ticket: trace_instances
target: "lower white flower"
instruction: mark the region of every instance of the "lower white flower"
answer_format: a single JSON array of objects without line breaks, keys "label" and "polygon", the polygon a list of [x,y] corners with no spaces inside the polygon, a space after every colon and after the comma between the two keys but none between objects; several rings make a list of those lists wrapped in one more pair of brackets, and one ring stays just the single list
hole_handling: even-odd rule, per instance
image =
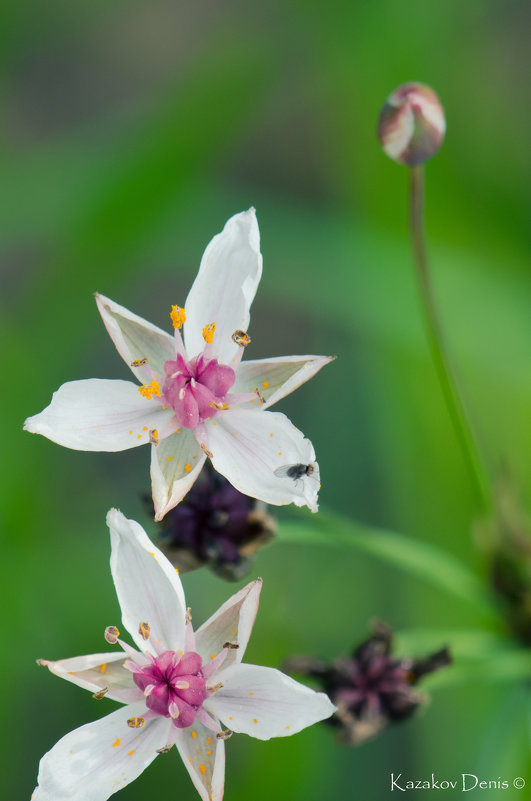
[{"label": "lower white flower", "polygon": [[175,745],[203,801],[221,801],[224,792],[225,742],[232,732],[242,732],[260,739],[290,735],[333,714],[336,709],[325,694],[313,691],[274,669],[241,663],[258,608],[261,580],[253,581],[233,596],[194,633],[178,573],[149,539],[140,525],[112,509],[107,519],[112,537],[111,569],[122,613],[122,621],[138,648],[123,643],[116,628],[111,626],[105,632],[106,641],[121,646],[118,652],[94,654],[54,662],[38,660],[55,674],[91,691],[95,698],[107,697],[125,705],[102,719],[81,727],[66,735],[42,758],[33,801],[103,801],[140,775],[156,756]]}]

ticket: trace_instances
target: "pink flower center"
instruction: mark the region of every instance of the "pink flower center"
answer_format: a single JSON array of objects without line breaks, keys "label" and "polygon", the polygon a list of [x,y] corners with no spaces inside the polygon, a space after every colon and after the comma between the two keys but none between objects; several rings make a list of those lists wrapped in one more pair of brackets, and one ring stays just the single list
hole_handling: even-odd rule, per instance
[{"label": "pink flower center", "polygon": [[158,715],[173,718],[174,725],[179,728],[186,728],[193,723],[198,711],[209,694],[206,688],[206,681],[202,672],[202,660],[199,654],[192,651],[182,654],[182,652],[167,651],[156,657],[149,656],[152,663],[134,671],[133,677],[135,684],[146,695],[146,706]]},{"label": "pink flower center", "polygon": [[179,353],[176,360],[170,360],[165,363],[164,368],[166,377],[162,389],[162,396],[164,403],[172,408],[180,425],[192,429],[208,418],[216,416],[220,410],[227,407],[224,397],[235,382],[235,374],[233,369],[227,365],[220,364],[216,359],[206,359],[202,354],[187,362]]}]

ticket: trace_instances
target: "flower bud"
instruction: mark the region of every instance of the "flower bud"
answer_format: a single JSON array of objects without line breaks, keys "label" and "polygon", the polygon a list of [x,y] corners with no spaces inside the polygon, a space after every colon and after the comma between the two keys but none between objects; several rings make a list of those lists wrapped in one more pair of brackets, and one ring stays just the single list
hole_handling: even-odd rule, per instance
[{"label": "flower bud", "polygon": [[409,82],[399,86],[388,98],[380,114],[377,131],[380,142],[387,155],[397,162],[411,167],[424,163],[437,153],[443,141],[446,125],[443,108],[436,93],[426,85],[414,82]]}]

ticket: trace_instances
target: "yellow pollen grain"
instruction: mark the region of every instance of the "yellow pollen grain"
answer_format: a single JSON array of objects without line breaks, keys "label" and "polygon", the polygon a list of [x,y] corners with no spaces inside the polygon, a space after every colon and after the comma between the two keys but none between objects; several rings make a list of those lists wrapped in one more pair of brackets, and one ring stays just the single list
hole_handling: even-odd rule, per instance
[{"label": "yellow pollen grain", "polygon": [[206,743],[208,746],[211,742],[211,737],[209,736],[206,741]]},{"label": "yellow pollen grain", "polygon": [[229,717],[229,720],[233,720],[233,718],[231,717]]},{"label": "yellow pollen grain", "polygon": [[206,773],[206,769],[205,765],[200,765],[199,768],[202,774],[204,774]]},{"label": "yellow pollen grain", "polygon": [[146,427],[145,425],[142,429],[143,431],[147,431],[148,429],[147,425]]},{"label": "yellow pollen grain", "polygon": [[187,473],[191,472],[192,468],[190,463],[187,463],[184,469],[186,473]]},{"label": "yellow pollen grain", "polygon": [[168,456],[167,458],[166,456],[166,461],[172,461],[174,457],[172,456]]},{"label": "yellow pollen grain", "polygon": [[286,726],[286,730],[289,730],[291,728],[288,724],[288,726]]},{"label": "yellow pollen grain", "polygon": [[185,309],[176,305],[172,305],[170,315],[173,325],[175,329],[180,329],[186,320]]},{"label": "yellow pollen grain", "polygon": [[100,672],[103,673],[104,673],[107,667],[107,663],[103,663],[100,667]]},{"label": "yellow pollen grain", "polygon": [[160,388],[159,384],[157,380],[153,380],[150,384],[145,384],[137,388],[142,396],[148,399],[152,399],[153,396],[161,396]]},{"label": "yellow pollen grain", "polygon": [[117,738],[115,742],[113,743],[113,747],[116,747],[120,745],[120,738]]},{"label": "yellow pollen grain", "polygon": [[74,671],[69,671],[69,673],[68,671],[69,675],[74,675]]},{"label": "yellow pollen grain", "polygon": [[188,760],[191,765],[192,763],[192,759],[190,759]]},{"label": "yellow pollen grain", "polygon": [[197,455],[194,455],[193,458],[196,459],[197,457]]},{"label": "yellow pollen grain", "polygon": [[167,406],[166,405],[162,405],[162,408],[163,410],[167,408]]},{"label": "yellow pollen grain", "polygon": [[131,430],[128,432],[131,436],[133,433],[133,431]]},{"label": "yellow pollen grain", "polygon": [[264,381],[262,385],[264,389],[267,389],[269,387],[269,383],[268,381]]},{"label": "yellow pollen grain", "polygon": [[236,631],[232,631],[232,635],[235,636],[236,636]]},{"label": "yellow pollen grain", "polygon": [[211,659],[214,659],[216,655],[217,654],[212,653],[214,654],[211,654]]},{"label": "yellow pollen grain", "polygon": [[250,692],[249,695],[252,696],[253,696],[253,692]]},{"label": "yellow pollen grain", "polygon": [[139,439],[143,438],[142,437],[142,435],[140,434],[136,437]]},{"label": "yellow pollen grain", "polygon": [[159,434],[158,436],[158,431],[157,429],[153,429],[152,433],[155,438],[158,438]]},{"label": "yellow pollen grain", "polygon": [[212,755],[212,750],[211,752],[210,750],[206,752],[208,756]]},{"label": "yellow pollen grain", "polygon": [[270,433],[270,437],[273,437],[275,435],[272,433]]},{"label": "yellow pollen grain", "polygon": [[216,326],[215,322],[209,324],[204,327],[202,332],[204,340],[208,344],[212,344]]},{"label": "yellow pollen grain", "polygon": [[178,429],[173,433],[178,434],[181,432],[181,429]]},{"label": "yellow pollen grain", "polygon": [[281,456],[282,454],[282,452],[278,452],[278,455]]},{"label": "yellow pollen grain", "polygon": [[192,731],[192,737],[195,738],[197,737],[197,733],[196,731]]},{"label": "yellow pollen grain", "polygon": [[177,568],[175,568],[175,571],[178,575],[179,573],[179,569]]},{"label": "yellow pollen grain", "polygon": [[257,719],[253,719],[253,721],[256,725],[258,722],[258,720]]},{"label": "yellow pollen grain", "polygon": [[132,750],[128,752],[128,756],[132,756],[136,751],[136,749],[134,750]]}]

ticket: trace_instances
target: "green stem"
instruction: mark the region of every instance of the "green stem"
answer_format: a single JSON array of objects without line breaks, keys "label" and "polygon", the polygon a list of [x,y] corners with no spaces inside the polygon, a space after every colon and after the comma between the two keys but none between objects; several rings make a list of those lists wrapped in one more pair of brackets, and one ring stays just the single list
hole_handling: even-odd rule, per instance
[{"label": "green stem", "polygon": [[420,165],[410,169],[410,230],[415,266],[424,314],[427,334],[433,362],[450,417],[482,511],[487,513],[491,508],[491,490],[490,481],[484,468],[477,448],[445,346],[434,300],[431,284],[424,235],[424,166]]}]

